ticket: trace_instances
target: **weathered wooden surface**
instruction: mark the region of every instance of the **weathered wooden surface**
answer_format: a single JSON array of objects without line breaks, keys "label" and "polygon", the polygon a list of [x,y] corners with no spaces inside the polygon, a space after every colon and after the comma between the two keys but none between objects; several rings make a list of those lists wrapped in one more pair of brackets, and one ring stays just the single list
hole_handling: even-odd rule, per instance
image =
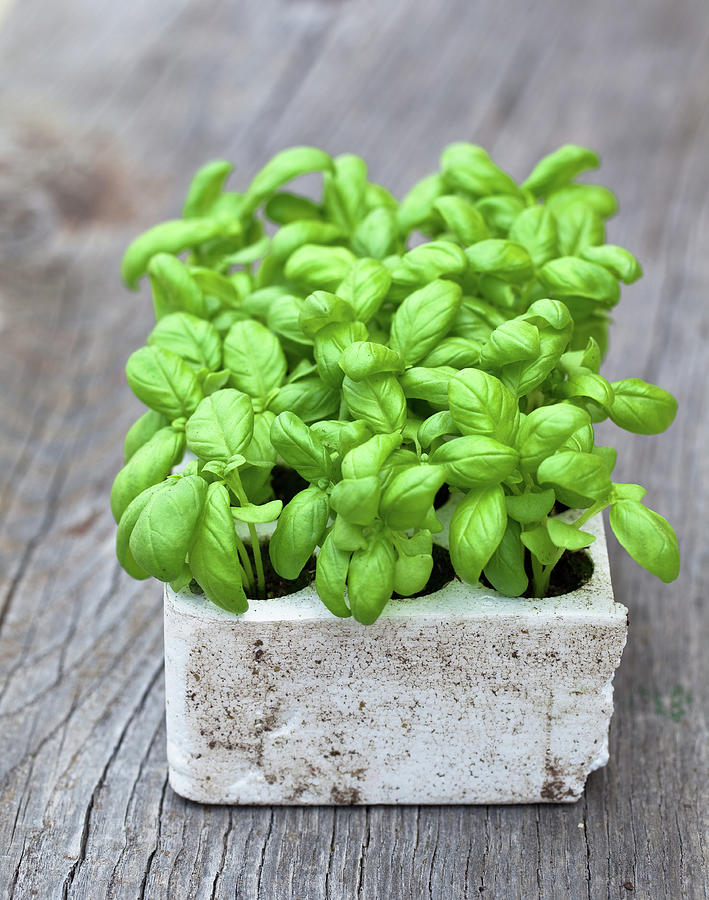
[{"label": "weathered wooden surface", "polygon": [[[0,11],[0,883],[11,897],[227,898],[705,897],[707,853],[707,541],[709,408],[707,402],[709,247],[709,15],[701,1],[575,4],[557,0],[528,5],[504,0],[370,3],[303,0],[205,4],[190,0],[102,3],[85,0],[1,2]],[[210,156],[233,157],[244,180],[267,155],[291,143],[315,142],[334,152],[353,150],[370,159],[373,175],[399,191],[435,166],[440,145],[457,138],[476,140],[519,177],[542,154],[567,139],[593,146],[604,155],[603,179],[619,191],[623,213],[611,226],[611,238],[637,251],[647,276],[624,293],[608,365],[610,377],[637,375],[670,387],[681,401],[679,420],[664,437],[649,439],[612,431],[621,448],[620,477],[647,483],[650,503],[676,523],[685,557],[681,579],[665,588],[611,547],[616,592],[631,609],[631,635],[618,678],[609,767],[592,775],[584,799],[574,807],[289,809],[201,808],[177,798],[167,786],[164,741],[160,588],[134,583],[116,567],[107,494],[120,459],[120,438],[138,409],[121,374],[126,357],[148,333],[150,313],[146,292],[127,294],[117,282],[121,249],[136,230],[176,211],[190,171]]]}]

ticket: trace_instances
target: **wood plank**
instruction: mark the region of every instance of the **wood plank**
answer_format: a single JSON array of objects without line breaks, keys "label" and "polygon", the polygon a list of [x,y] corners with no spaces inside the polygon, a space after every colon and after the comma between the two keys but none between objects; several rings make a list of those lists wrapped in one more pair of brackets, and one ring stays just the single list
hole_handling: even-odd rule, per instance
[{"label": "wood plank", "polygon": [[[375,7],[360,0],[199,4],[28,0],[4,10],[0,28],[0,115],[0,623],[0,880],[14,897],[545,897],[706,897],[707,857],[706,597],[709,554],[698,528],[709,500],[707,353],[709,126],[705,97],[709,74],[709,22],[700,2],[574,5],[552,0],[529,6],[489,0],[435,4],[405,0]],[[435,166],[440,146],[455,138],[475,139],[520,178],[538,156],[566,140],[593,145],[605,156],[601,179],[618,188],[623,214],[611,223],[610,238],[637,251],[647,277],[624,292],[607,366],[610,378],[638,375],[670,387],[680,399],[680,416],[666,436],[650,439],[602,430],[621,449],[618,477],[647,484],[650,503],[676,523],[685,560],[679,582],[663,587],[612,547],[615,590],[631,609],[631,637],[618,678],[610,765],[591,776],[584,800],[575,807],[300,809],[204,809],[174,796],[165,781],[160,597],[155,585],[132,583],[115,564],[107,493],[120,459],[121,436],[139,408],[124,383],[122,365],[150,328],[146,288],[134,295],[122,291],[116,274],[122,248],[137,230],[176,211],[191,171],[210,155],[234,158],[239,184],[270,154],[293,142],[316,142],[334,153],[352,149],[369,159],[372,174],[399,192]]]}]

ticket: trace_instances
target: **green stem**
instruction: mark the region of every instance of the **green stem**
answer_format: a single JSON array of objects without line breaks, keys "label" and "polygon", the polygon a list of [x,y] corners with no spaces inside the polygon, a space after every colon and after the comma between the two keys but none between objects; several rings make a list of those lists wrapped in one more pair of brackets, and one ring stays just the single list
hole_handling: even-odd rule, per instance
[{"label": "green stem", "polygon": [[597,502],[583,513],[578,519],[571,523],[574,528],[579,528],[592,518],[594,516],[600,512],[608,505],[607,501],[602,500]]},{"label": "green stem", "polygon": [[[256,584],[259,597],[265,598],[266,594],[266,589],[265,574],[259,538],[254,523],[248,523],[248,527],[250,539],[256,570]],[[250,504],[241,482],[238,470],[234,469],[228,476],[229,485],[235,493],[240,504],[244,507]],[[253,570],[251,570],[251,581],[253,585]]]},{"label": "green stem", "polygon": [[346,420],[348,415],[348,407],[345,399],[343,395],[340,401],[340,405],[338,415],[338,419],[342,421]]},{"label": "green stem", "polygon": [[243,542],[237,534],[237,547],[241,561],[243,571],[246,577],[246,582],[249,588],[253,588],[254,582],[254,574],[252,565],[245,546]]},{"label": "green stem", "polygon": [[535,597],[542,598],[547,585],[544,584],[545,577],[544,568],[534,554],[531,554],[531,559],[533,575],[533,586]]}]

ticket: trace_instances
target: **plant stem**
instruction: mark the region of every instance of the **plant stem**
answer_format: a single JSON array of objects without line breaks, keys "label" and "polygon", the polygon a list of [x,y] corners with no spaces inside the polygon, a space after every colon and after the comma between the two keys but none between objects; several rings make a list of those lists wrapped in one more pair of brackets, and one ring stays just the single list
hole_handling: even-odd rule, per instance
[{"label": "plant stem", "polygon": [[544,598],[547,589],[550,575],[545,569],[533,553],[531,557],[533,576],[533,585],[535,597],[540,598]]},{"label": "plant stem", "polygon": [[338,419],[343,421],[346,420],[348,413],[348,407],[344,396],[340,399],[340,403],[338,415]]},{"label": "plant stem", "polygon": [[583,513],[578,519],[571,523],[574,528],[579,528],[583,525],[598,513],[602,511],[608,504],[607,501],[602,500],[597,502]]},{"label": "plant stem", "polygon": [[[266,599],[266,590],[265,575],[259,538],[254,523],[248,523],[248,527],[253,556],[256,569],[256,586],[259,597]],[[242,485],[238,471],[235,469],[228,476],[230,486],[236,495],[242,507],[249,505],[249,501]],[[251,582],[253,586],[253,571],[249,561],[249,567],[251,570]]]},{"label": "plant stem", "polygon": [[250,589],[254,587],[254,574],[252,565],[245,546],[243,542],[237,534],[237,547],[246,579],[247,584]]}]

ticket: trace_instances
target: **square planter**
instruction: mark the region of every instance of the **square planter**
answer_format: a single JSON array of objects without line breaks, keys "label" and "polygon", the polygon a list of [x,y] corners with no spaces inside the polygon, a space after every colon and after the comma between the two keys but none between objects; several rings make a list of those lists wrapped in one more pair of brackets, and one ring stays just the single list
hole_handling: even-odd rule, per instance
[{"label": "square planter", "polygon": [[[590,581],[571,594],[542,600],[511,598],[454,580],[432,595],[389,603],[380,619],[370,627],[331,616],[310,587],[282,599],[251,601],[249,612],[237,617],[224,613],[201,596],[165,590],[165,637],[169,781],[178,795],[205,803],[254,804],[419,804],[573,802],[580,797],[589,772],[607,763],[613,677],[627,637],[627,610],[613,599],[602,517],[584,526],[598,537],[589,550],[595,569]],[[450,504],[438,513],[447,521],[453,508]]]}]

